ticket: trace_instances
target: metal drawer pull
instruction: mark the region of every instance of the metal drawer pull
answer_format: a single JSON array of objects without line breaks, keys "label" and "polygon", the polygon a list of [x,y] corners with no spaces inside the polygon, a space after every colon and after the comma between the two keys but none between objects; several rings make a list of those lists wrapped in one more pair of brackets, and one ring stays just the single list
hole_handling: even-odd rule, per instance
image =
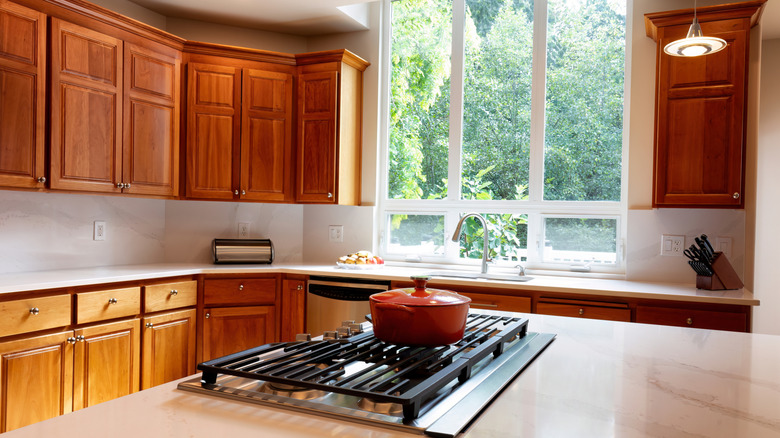
[{"label": "metal drawer pull", "polygon": [[690,317],[686,319],[686,323],[689,325],[692,325],[693,323],[693,319]]},{"label": "metal drawer pull", "polygon": [[111,298],[108,300],[108,304],[115,304],[119,301],[115,298]]},{"label": "metal drawer pull", "polygon": [[170,292],[171,297],[172,296],[176,296],[178,294],[178,290],[174,289],[173,288]]},{"label": "metal drawer pull", "polygon": [[244,285],[242,284],[240,284],[238,289],[241,290],[245,289],[244,288]]},{"label": "metal drawer pull", "polygon": [[471,304],[470,302],[470,306],[475,307],[498,308],[497,307],[499,306],[497,304],[481,303],[476,303],[472,302]]},{"label": "metal drawer pull", "polygon": [[581,308],[578,310],[578,314],[580,315],[584,315],[585,312],[583,308]]},{"label": "metal drawer pull", "polygon": [[29,312],[32,315],[38,315],[40,312],[39,308],[35,307],[34,307],[30,309]]},{"label": "metal drawer pull", "polygon": [[147,328],[153,328],[154,326],[154,324],[152,323],[146,323],[145,326]]}]

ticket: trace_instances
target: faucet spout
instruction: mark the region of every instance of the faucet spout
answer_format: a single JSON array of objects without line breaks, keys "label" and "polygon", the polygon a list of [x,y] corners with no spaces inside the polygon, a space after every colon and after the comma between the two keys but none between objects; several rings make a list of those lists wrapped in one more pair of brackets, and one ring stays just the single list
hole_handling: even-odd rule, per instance
[{"label": "faucet spout", "polygon": [[465,220],[470,217],[473,217],[479,221],[483,227],[483,249],[481,271],[482,274],[486,274],[488,269],[487,263],[490,261],[489,256],[489,234],[486,220],[483,216],[477,213],[468,213],[460,218],[453,235],[452,240],[454,242],[458,242],[462,233],[462,226]]}]

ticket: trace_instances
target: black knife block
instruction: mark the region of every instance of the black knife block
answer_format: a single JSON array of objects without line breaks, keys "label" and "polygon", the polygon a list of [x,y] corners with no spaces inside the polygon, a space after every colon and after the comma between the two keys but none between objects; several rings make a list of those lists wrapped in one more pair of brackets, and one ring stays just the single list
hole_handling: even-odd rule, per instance
[{"label": "black knife block", "polygon": [[697,275],[696,282],[697,289],[716,290],[725,290],[738,289],[743,287],[743,283],[735,271],[726,257],[722,252],[715,252],[713,260],[711,264],[712,270],[714,274],[710,276]]}]

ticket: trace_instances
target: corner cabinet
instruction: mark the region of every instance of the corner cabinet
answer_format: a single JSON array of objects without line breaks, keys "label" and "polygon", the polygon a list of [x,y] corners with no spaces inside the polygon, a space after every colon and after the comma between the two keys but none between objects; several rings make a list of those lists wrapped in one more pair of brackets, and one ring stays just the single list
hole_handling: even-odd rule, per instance
[{"label": "corner cabinet", "polygon": [[45,155],[46,51],[46,15],[36,11],[5,0],[0,0],[0,80],[0,152],[0,186],[39,189],[43,188],[46,180],[44,159]]},{"label": "corner cabinet", "polygon": [[296,201],[300,203],[316,203],[350,205],[359,205],[360,201],[362,127],[362,102],[363,72],[370,64],[345,50],[298,55],[297,113],[298,119]]},{"label": "corner cabinet", "polygon": [[689,58],[670,56],[662,50],[670,42],[685,37],[693,19],[693,10],[684,10],[645,14],[645,24],[647,35],[657,42],[657,52],[653,207],[671,207],[744,208],[744,181],[750,28],[756,24],[766,0],[699,8],[697,13],[704,35],[725,39],[729,45],[716,54]]}]

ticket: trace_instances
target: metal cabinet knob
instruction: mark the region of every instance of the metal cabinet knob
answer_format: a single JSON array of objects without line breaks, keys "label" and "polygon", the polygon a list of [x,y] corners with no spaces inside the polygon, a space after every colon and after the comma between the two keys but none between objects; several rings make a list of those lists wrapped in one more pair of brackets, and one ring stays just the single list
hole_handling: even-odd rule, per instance
[{"label": "metal cabinet knob", "polygon": [[178,294],[178,290],[174,289],[173,288],[170,292],[171,297],[172,296],[176,296]]},{"label": "metal cabinet knob", "polygon": [[71,344],[75,344],[76,342],[76,338],[72,337],[68,337],[67,340],[67,342]]},{"label": "metal cabinet knob", "polygon": [[245,190],[241,190],[241,195],[246,195],[246,191]]},{"label": "metal cabinet knob", "polygon": [[298,290],[302,290],[303,288],[303,286],[299,284],[296,289]]},{"label": "metal cabinet knob", "polygon": [[108,304],[115,304],[119,301],[115,298],[111,298],[108,300]]},{"label": "metal cabinet knob", "polygon": [[240,284],[238,288],[239,290],[243,290],[244,289],[244,285],[242,284]]},{"label": "metal cabinet knob", "polygon": [[29,312],[31,315],[38,315],[40,313],[40,309],[36,307],[34,307],[30,309]]},{"label": "metal cabinet knob", "polygon": [[238,195],[239,194],[238,190],[234,190],[234,195]]},{"label": "metal cabinet knob", "polygon": [[740,195],[738,192],[736,192],[732,195],[734,199],[739,199]]},{"label": "metal cabinet knob", "polygon": [[85,341],[85,337],[83,335],[80,335],[76,336],[76,341],[79,342],[83,342]]},{"label": "metal cabinet knob", "polygon": [[686,323],[689,325],[692,325],[693,323],[693,319],[690,317],[686,319]]},{"label": "metal cabinet knob", "polygon": [[210,317],[210,313],[206,313],[205,315],[205,319],[209,319]]},{"label": "metal cabinet knob", "polygon": [[333,194],[329,192],[327,195],[327,197],[330,198],[328,199],[333,198]]},{"label": "metal cabinet knob", "polygon": [[146,323],[145,326],[147,328],[153,328],[154,326],[154,324],[152,323]]},{"label": "metal cabinet knob", "polygon": [[124,188],[128,188],[127,189],[131,188],[131,184],[129,183],[125,183],[124,186]]},{"label": "metal cabinet knob", "polygon": [[585,312],[583,308],[581,308],[578,310],[578,314],[580,315],[584,315]]},{"label": "metal cabinet knob", "polygon": [[37,182],[41,183],[45,183],[46,182],[46,178],[44,177],[39,177],[38,179],[37,177]]},{"label": "metal cabinet knob", "polygon": [[116,184],[116,187],[121,189],[124,188],[125,188],[125,184],[120,182]]}]

